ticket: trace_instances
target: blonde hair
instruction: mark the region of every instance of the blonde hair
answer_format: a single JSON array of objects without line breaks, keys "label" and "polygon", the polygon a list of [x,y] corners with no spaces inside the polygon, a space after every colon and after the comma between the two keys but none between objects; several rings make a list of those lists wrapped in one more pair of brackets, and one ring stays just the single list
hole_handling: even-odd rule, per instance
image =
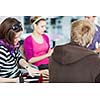
[{"label": "blonde hair", "polygon": [[71,30],[71,41],[73,41],[77,43],[82,46],[87,46],[92,40],[95,32],[95,28],[93,23],[88,20],[84,19],[80,19],[82,20],[78,20],[72,23]]}]

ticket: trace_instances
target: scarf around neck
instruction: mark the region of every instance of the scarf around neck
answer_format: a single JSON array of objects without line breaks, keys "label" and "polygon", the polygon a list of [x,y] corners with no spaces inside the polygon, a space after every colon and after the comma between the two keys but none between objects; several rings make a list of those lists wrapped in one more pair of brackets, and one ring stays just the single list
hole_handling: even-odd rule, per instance
[{"label": "scarf around neck", "polygon": [[0,40],[0,47],[2,45],[6,47],[9,51],[11,54],[12,56],[13,54],[15,49],[19,47],[19,43],[15,46],[9,44],[5,42],[3,41],[5,40]]}]

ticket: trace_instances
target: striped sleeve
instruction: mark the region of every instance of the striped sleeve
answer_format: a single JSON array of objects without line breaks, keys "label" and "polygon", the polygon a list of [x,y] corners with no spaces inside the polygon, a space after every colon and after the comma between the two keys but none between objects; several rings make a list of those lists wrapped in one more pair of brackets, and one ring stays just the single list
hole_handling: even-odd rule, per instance
[{"label": "striped sleeve", "polygon": [[8,50],[8,49],[3,46],[0,46],[0,77],[9,78],[19,77],[18,76],[19,74],[19,70],[17,64],[17,60],[16,62],[17,58],[16,60],[15,57],[11,55],[11,54]]},{"label": "striped sleeve", "polygon": [[19,62],[19,60],[23,58],[21,53],[19,49],[16,49],[15,52],[17,60],[18,64]]}]

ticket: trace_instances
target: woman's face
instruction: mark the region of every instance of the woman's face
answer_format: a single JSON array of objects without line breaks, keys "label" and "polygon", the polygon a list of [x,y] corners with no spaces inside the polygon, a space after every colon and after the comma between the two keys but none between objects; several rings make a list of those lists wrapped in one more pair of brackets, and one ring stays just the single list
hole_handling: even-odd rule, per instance
[{"label": "woman's face", "polygon": [[14,39],[14,46],[16,46],[20,39],[21,33],[22,32],[17,32]]},{"label": "woman's face", "polygon": [[36,32],[40,34],[43,34],[46,30],[46,21],[42,20],[41,21],[40,20],[38,24],[36,24],[35,29]]},{"label": "woman's face", "polygon": [[96,16],[86,16],[86,18],[93,22],[96,20]]}]

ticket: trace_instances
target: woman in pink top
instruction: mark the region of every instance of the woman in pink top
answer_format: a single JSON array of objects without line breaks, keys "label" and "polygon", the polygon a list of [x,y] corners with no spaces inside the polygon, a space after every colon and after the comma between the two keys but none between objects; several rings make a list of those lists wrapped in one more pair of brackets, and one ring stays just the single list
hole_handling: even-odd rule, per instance
[{"label": "woman in pink top", "polygon": [[48,69],[48,65],[49,61],[48,57],[50,57],[53,52],[53,49],[50,49],[49,40],[48,36],[44,34],[44,33],[46,29],[46,22],[45,18],[44,18],[40,16],[35,16],[32,20],[31,18],[31,22],[34,30],[33,33],[24,40],[24,46],[26,59],[27,59],[29,63],[31,63],[37,66],[39,66],[37,67],[41,70]]}]

